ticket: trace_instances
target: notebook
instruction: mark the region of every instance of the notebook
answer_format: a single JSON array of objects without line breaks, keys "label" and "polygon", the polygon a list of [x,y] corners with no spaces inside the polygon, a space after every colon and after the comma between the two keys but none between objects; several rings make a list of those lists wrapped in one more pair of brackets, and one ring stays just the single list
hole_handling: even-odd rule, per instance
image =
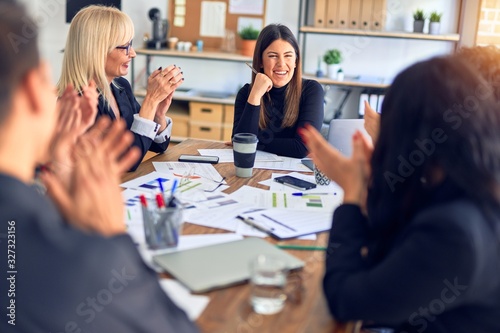
[{"label": "notebook", "polygon": [[358,130],[362,132],[364,136],[371,140],[369,135],[364,128],[364,119],[331,119],[328,135],[328,141],[332,146],[336,148],[344,155],[350,157],[352,154],[352,137],[356,130]]},{"label": "notebook", "polygon": [[304,262],[262,239],[256,238],[246,238],[246,239],[177,252],[158,255],[153,257],[154,262],[172,275],[193,292],[205,292],[211,290],[225,287],[244,282],[250,278],[250,273],[249,264],[252,259],[261,254],[271,255],[280,259],[286,263],[288,269],[298,269],[304,267]]}]

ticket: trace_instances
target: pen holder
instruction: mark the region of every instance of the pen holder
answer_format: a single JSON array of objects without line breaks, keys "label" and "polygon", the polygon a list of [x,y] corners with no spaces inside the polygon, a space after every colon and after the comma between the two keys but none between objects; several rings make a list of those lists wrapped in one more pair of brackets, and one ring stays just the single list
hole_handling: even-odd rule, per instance
[{"label": "pen holder", "polygon": [[150,249],[162,249],[176,247],[179,241],[179,237],[182,231],[183,220],[182,211],[182,207],[176,206],[177,207],[151,208],[142,207],[145,235],[145,239]]},{"label": "pen holder", "polygon": [[318,169],[315,164],[314,169],[314,173],[316,184],[322,186],[326,186],[330,184],[330,179],[319,169]]}]

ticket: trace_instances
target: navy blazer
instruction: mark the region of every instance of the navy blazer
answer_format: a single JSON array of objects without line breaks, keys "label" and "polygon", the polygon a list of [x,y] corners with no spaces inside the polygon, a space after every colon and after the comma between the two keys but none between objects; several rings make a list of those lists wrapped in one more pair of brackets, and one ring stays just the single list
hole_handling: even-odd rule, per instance
[{"label": "navy blazer", "polygon": [[[122,118],[126,121],[127,127],[130,131],[134,118],[134,114],[139,113],[141,106],[137,101],[133,93],[130,83],[124,77],[119,77],[114,80],[118,87],[113,84],[110,85],[113,94],[115,98]],[[164,152],[168,146],[170,141],[170,137],[164,143],[157,143],[148,137],[132,132],[134,135],[133,145],[137,147],[141,150],[141,157],[131,169],[132,172],[137,168],[145,154],[149,151],[160,153]],[[111,108],[106,104],[102,94],[99,97],[97,119],[102,116],[108,116],[114,121],[116,118]]]},{"label": "navy blazer", "polygon": [[481,206],[467,198],[455,187],[445,182],[430,197],[428,202],[393,238],[383,255],[376,254],[380,240],[370,223],[357,205],[345,204],[337,208],[334,215],[327,256],[324,289],[330,310],[339,321],[362,320],[396,328],[396,332],[443,333],[499,333],[500,327],[500,214],[493,209],[487,212]]}]

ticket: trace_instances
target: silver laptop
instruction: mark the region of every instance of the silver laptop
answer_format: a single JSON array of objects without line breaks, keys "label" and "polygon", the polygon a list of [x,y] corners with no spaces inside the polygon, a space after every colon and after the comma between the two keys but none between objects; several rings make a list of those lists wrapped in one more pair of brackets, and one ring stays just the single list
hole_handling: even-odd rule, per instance
[{"label": "silver laptop", "polygon": [[225,287],[243,282],[250,278],[250,273],[249,264],[252,259],[261,254],[271,255],[280,259],[287,264],[288,269],[297,269],[304,266],[304,262],[262,239],[256,238],[247,238],[242,240],[171,253],[164,254],[153,257],[154,262],[171,274],[193,292],[205,292],[214,289]]},{"label": "silver laptop", "polygon": [[346,156],[352,156],[352,137],[356,130],[361,131],[365,137],[367,137],[371,142],[371,139],[369,135],[366,131],[364,127],[364,119],[331,119],[328,135],[328,142]]}]

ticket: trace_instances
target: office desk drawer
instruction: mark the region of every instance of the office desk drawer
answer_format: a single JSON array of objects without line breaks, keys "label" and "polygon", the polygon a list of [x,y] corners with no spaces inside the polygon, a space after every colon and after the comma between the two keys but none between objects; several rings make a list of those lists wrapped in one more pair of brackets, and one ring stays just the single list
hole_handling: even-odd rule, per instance
[{"label": "office desk drawer", "polygon": [[196,122],[205,121],[213,123],[222,123],[223,115],[223,104],[202,103],[194,102],[190,102],[190,112],[191,120]]},{"label": "office desk drawer", "polygon": [[224,116],[223,123],[226,124],[231,125],[232,127],[234,120],[234,105],[224,105]]},{"label": "office desk drawer", "polygon": [[172,132],[171,135],[175,137],[185,137],[185,138],[189,137],[189,115],[185,114],[179,114],[171,112],[167,112],[167,116],[171,118],[173,122]]},{"label": "office desk drawer", "polygon": [[211,140],[221,140],[222,132],[221,125],[219,124],[202,122],[190,121],[190,137],[195,138]]}]

